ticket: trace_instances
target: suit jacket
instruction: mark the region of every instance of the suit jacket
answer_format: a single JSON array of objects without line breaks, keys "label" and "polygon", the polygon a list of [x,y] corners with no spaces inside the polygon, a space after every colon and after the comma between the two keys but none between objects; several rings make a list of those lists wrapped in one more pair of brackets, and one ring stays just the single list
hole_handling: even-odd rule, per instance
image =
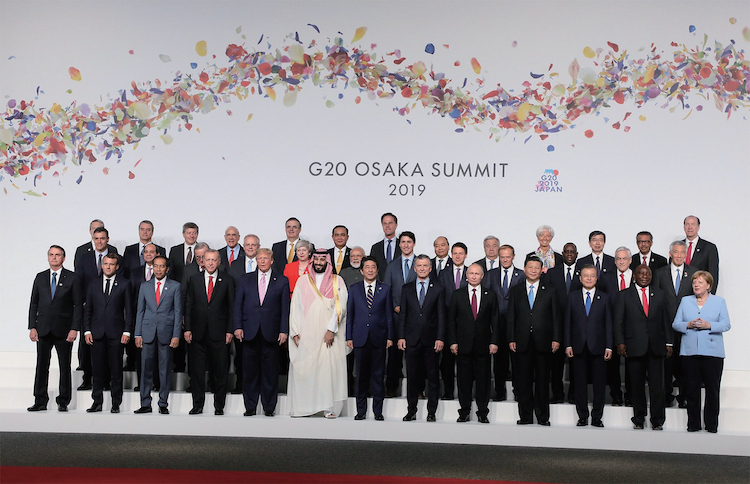
[{"label": "suit jacket", "polygon": [[[604,274],[616,271],[616,267],[614,257],[606,254],[602,254],[602,258],[600,262],[600,266],[601,270],[599,277],[600,277]],[[576,261],[576,269],[579,270],[586,265],[590,264],[595,266],[593,254],[590,254]]]},{"label": "suit jacket", "polygon": [[375,281],[373,291],[373,302],[372,307],[368,308],[366,296],[366,283],[360,283],[349,288],[347,304],[346,323],[346,341],[352,340],[355,347],[366,346],[368,340],[377,348],[385,347],[387,340],[395,341],[395,334],[393,320],[393,306],[390,288],[385,284]]},{"label": "suit jacket", "polygon": [[29,318],[28,329],[36,329],[39,336],[41,337],[51,334],[56,338],[66,338],[70,330],[79,331],[82,326],[84,295],[80,279],[74,272],[62,268],[58,273],[57,287],[54,298],[51,297],[50,283],[51,279],[51,270],[46,270],[37,274],[33,283],[29,309]]},{"label": "suit jacket", "polygon": [[198,265],[189,264],[191,265],[186,266],[182,276],[182,279],[180,283],[181,297],[181,305],[183,317],[185,316],[185,312],[188,284],[190,278],[197,274],[203,274],[203,270]]},{"label": "suit jacket", "polygon": [[234,305],[234,330],[243,329],[245,340],[251,340],[260,332],[263,338],[269,342],[277,341],[280,333],[289,333],[289,314],[291,298],[288,279],[274,270],[269,271],[268,287],[263,303],[260,303],[258,288],[258,271],[242,276],[237,284]]},{"label": "suit jacket", "polygon": [[426,292],[423,304],[420,308],[417,288],[420,281],[416,280],[403,285],[398,323],[397,339],[406,339],[407,346],[415,346],[419,343],[427,347],[433,347],[436,340],[446,341],[446,323],[445,319],[446,307],[444,300],[444,288],[439,281],[430,279],[426,287]]},{"label": "suit jacket", "polygon": [[[140,242],[135,243],[126,247],[122,257],[121,266],[123,270],[123,275],[130,280],[132,272],[137,272],[142,265],[140,259]],[[157,255],[166,256],[167,254],[165,248],[158,245],[156,245]]]},{"label": "suit jacket", "polygon": [[404,262],[401,256],[397,257],[388,265],[383,282],[391,288],[391,295],[394,308],[400,304],[401,300],[402,287],[405,283],[414,281],[417,277],[414,268],[414,263],[417,257],[413,257],[406,280],[404,282],[403,267]]},{"label": "suit jacket", "polygon": [[[439,278],[439,273],[437,273],[437,257],[433,257],[431,260],[431,271],[429,276],[431,280]],[[447,268],[452,268],[453,264],[452,257],[448,256],[442,269],[443,270]]]},{"label": "suit jacket", "polygon": [[590,311],[587,316],[585,309],[585,296],[581,289],[568,294],[568,300],[564,313],[564,348],[572,347],[575,356],[583,353],[585,346],[593,355],[603,355],[606,349],[613,349],[613,325],[611,305],[607,294],[599,290],[595,291],[592,299]]},{"label": "suit jacket", "polygon": [[[185,247],[184,243],[181,243],[172,247],[170,250],[169,255],[170,268],[168,273],[168,277],[173,280],[178,282],[182,282],[184,278],[184,272],[186,267],[185,260],[186,255],[185,252]],[[189,266],[197,266],[197,262],[193,253],[193,259]]]},{"label": "suit jacket", "polygon": [[692,276],[698,270],[693,267],[685,264],[681,276],[679,291],[675,294],[674,280],[672,278],[672,270],[673,266],[670,262],[667,266],[663,266],[653,273],[651,287],[660,289],[664,292],[668,302],[669,320],[673,321],[678,307],[683,297],[693,295],[692,282]]},{"label": "suit jacket", "polygon": [[560,308],[564,310],[567,304],[567,298],[569,293],[578,290],[582,287],[580,280],[580,269],[574,269],[571,273],[571,279],[570,290],[568,291],[566,284],[567,269],[563,262],[560,264],[556,264],[556,266],[543,275],[541,279],[543,283],[552,285],[555,289],[557,294]]},{"label": "suit jacket", "polygon": [[[606,293],[610,296],[609,299],[610,305],[613,306],[615,302],[615,298],[620,291],[620,283],[619,270],[616,269],[615,271],[604,274],[598,279],[596,288]],[[630,285],[635,284],[635,274],[633,273],[631,277]]]},{"label": "suit jacket", "polygon": [[136,316],[135,337],[142,337],[144,343],[153,343],[158,337],[158,342],[163,345],[169,344],[172,338],[179,338],[182,333],[182,310],[180,284],[173,280],[166,278],[162,281],[160,301],[157,306],[155,295],[156,287],[156,278],[152,276],[152,280],[142,283],[139,292]]},{"label": "suit jacket", "polygon": [[483,269],[486,275],[490,270],[492,270],[496,269],[502,266],[500,266],[499,257],[496,260],[494,264],[492,269],[490,269],[488,265],[486,263],[486,257],[484,257],[474,262],[476,264],[480,265]]},{"label": "suit jacket", "polygon": [[[648,265],[650,269],[654,272],[659,268],[669,264],[666,258],[653,252],[652,251],[650,257],[648,260]],[[638,266],[642,264],[643,255],[639,253],[637,253],[632,256],[632,261],[630,267],[631,270],[635,272],[635,270]]]},{"label": "suit jacket", "polygon": [[[228,272],[230,268],[228,254],[228,246],[225,246],[219,250],[220,258],[220,265],[224,272]],[[238,251],[235,259],[232,263],[233,267],[240,259],[241,256],[244,262],[244,249],[242,245],[238,244]]]},{"label": "suit jacket", "polygon": [[104,277],[103,275],[97,279],[91,281],[87,289],[86,298],[84,308],[83,331],[90,331],[94,339],[106,338],[119,340],[124,332],[133,333],[134,327],[134,316],[132,296],[132,287],[130,281],[121,276],[116,276],[110,288],[110,295],[105,295],[103,290]]},{"label": "suit jacket", "polygon": [[[233,263],[226,271],[234,280],[236,287],[239,283],[240,278],[246,274],[247,255],[243,251]],[[253,271],[257,270],[257,263],[253,263]]]},{"label": "suit jacket", "polygon": [[634,285],[622,291],[617,295],[614,313],[615,345],[625,344],[628,357],[636,357],[645,356],[650,348],[652,353],[658,356],[666,356],[666,344],[673,344],[673,332],[671,328],[672,320],[669,315],[667,296],[664,291],[652,286],[648,287],[649,297],[649,316],[645,315],[641,298],[642,294],[638,286]]},{"label": "suit jacket", "polygon": [[[450,271],[442,271],[438,278],[443,287],[444,293],[444,301],[447,308],[450,303],[452,295],[456,290],[455,283],[455,278],[454,274],[455,266],[452,265]],[[460,288],[465,287],[468,283],[466,276],[466,271],[469,267],[464,264],[461,275]]]},{"label": "suit jacket", "polygon": [[553,286],[540,281],[535,284],[535,299],[533,309],[529,306],[525,280],[519,283],[510,290],[507,318],[507,342],[516,342],[516,351],[523,352],[527,350],[529,339],[533,337],[537,352],[551,352],[551,343],[554,341],[562,344],[563,340],[562,336],[563,330],[562,315],[559,303],[559,299]]},{"label": "suit jacket", "polygon": [[[719,259],[718,250],[716,245],[702,238],[699,238],[694,250],[690,265],[698,270],[703,270],[707,271],[713,276],[714,282],[711,288],[711,293],[716,295],[719,279]],[[683,239],[686,244],[690,244],[687,239]]]},{"label": "suit jacket", "polygon": [[348,287],[359,282],[363,282],[364,278],[362,274],[360,269],[356,269],[351,266],[343,269],[342,270],[340,275]]},{"label": "suit jacket", "polygon": [[[89,242],[88,247],[84,244],[77,249],[76,256],[74,263],[74,270],[81,280],[82,287],[84,292],[84,298],[86,289],[91,281],[100,277],[97,271],[97,254]],[[118,254],[117,249],[113,246],[107,244],[108,253]],[[124,268],[122,264],[116,273],[119,275],[124,275]]]},{"label": "suit jacket", "polygon": [[[273,265],[273,269],[279,274],[283,274],[284,269],[287,262],[287,258],[288,254],[286,248],[287,240],[283,240],[275,243],[272,246],[272,251],[274,260]],[[298,259],[295,251],[292,261],[297,261]],[[278,333],[277,336],[278,339]]]},{"label": "suit jacket", "polygon": [[[702,308],[698,308],[696,296],[687,296],[681,302],[672,325],[673,329],[682,333],[680,352],[680,356],[689,356],[700,355],[724,358],[725,354],[723,339],[723,332],[730,330],[731,326],[725,300],[718,296],[710,295]],[[687,329],[687,323],[699,317],[711,324],[710,330]]]},{"label": "suit jacket", "polygon": [[[386,271],[388,264],[386,261],[385,252],[385,243],[382,238],[380,241],[372,245],[369,255],[377,261],[379,270],[378,275],[380,280],[384,281]],[[394,236],[392,246],[393,253],[392,257],[392,261],[397,259],[401,254],[401,250],[398,242],[398,238]]]},{"label": "suit jacket", "polygon": [[469,285],[454,291],[451,297],[451,301],[448,306],[448,318],[447,322],[448,334],[448,345],[458,344],[458,354],[485,353],[489,354],[489,344],[497,345],[499,340],[499,314],[497,297],[494,292],[487,288],[479,286],[481,297],[476,320],[474,320],[469,297]]},{"label": "suit jacket", "polygon": [[212,298],[208,301],[204,273],[195,273],[187,281],[184,317],[184,331],[191,331],[194,339],[198,341],[202,341],[207,338],[213,341],[220,341],[225,342],[227,333],[233,333],[233,316],[235,292],[235,284],[234,279],[221,270],[217,270],[215,274]]},{"label": "suit jacket", "polygon": [[[351,266],[350,261],[350,255],[351,249],[347,246],[345,248],[344,255],[342,263],[342,270],[346,268]],[[334,275],[339,273],[336,270],[336,266],[337,258],[335,255],[336,251],[335,247],[327,250],[330,256]]]},{"label": "suit jacket", "polygon": [[523,271],[514,266],[508,269],[508,292],[503,294],[502,289],[502,285],[505,274],[505,269],[501,268],[496,270],[489,271],[483,280],[483,286],[485,281],[487,281],[487,286],[495,292],[498,298],[500,315],[503,316],[507,313],[510,289],[520,282],[524,281],[525,275]]}]

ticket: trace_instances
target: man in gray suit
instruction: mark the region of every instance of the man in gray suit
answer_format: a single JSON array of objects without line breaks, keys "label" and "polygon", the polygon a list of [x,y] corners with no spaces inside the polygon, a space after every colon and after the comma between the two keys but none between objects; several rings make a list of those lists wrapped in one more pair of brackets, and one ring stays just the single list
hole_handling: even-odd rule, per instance
[{"label": "man in gray suit", "polygon": [[154,358],[158,357],[158,365],[160,381],[159,402],[159,413],[168,414],[168,400],[170,385],[172,349],[178,347],[182,326],[182,311],[180,283],[166,278],[169,268],[169,260],[163,256],[157,256],[153,262],[154,277],[149,281],[142,282],[138,298],[135,333],[136,346],[142,349],[142,372],[140,384],[141,407],[134,412],[138,414],[152,412],[150,390],[152,386]]}]

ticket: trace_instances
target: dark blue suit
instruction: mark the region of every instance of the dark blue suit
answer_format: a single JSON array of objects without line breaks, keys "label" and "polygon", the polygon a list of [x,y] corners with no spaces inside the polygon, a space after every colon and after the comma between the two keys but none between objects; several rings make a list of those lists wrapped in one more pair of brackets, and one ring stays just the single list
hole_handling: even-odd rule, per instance
[{"label": "dark blue suit", "polygon": [[274,412],[278,396],[279,358],[278,338],[281,333],[289,334],[290,289],[288,279],[272,268],[267,274],[268,285],[264,301],[260,303],[259,292],[259,279],[262,273],[258,270],[241,277],[237,284],[234,306],[234,330],[243,329],[243,396],[246,411],[253,412],[257,409],[259,394],[265,412]]},{"label": "dark blue suit", "polygon": [[[443,384],[444,398],[450,400],[454,399],[456,357],[450,350],[449,345],[446,344],[441,354],[440,369]],[[439,280],[443,286],[444,294],[443,300],[446,306],[446,311],[451,300],[452,294],[456,291],[455,280],[455,266],[451,264],[450,270],[443,270],[439,275]],[[459,288],[465,287],[468,283],[466,277],[466,271],[468,267],[465,263],[461,268],[461,272]]]},{"label": "dark blue suit", "polygon": [[500,330],[498,337],[498,351],[493,357],[494,382],[496,395],[496,399],[501,401],[506,400],[507,394],[505,383],[509,370],[509,362],[512,357],[509,350],[507,339],[507,312],[510,289],[523,280],[525,276],[523,271],[513,266],[507,269],[507,289],[502,285],[506,276],[506,269],[501,267],[487,272],[482,283],[494,291],[498,298],[498,303],[500,318],[499,320]]},{"label": "dark blue suit", "polygon": [[355,366],[357,375],[355,393],[357,404],[357,414],[363,416],[367,413],[367,393],[372,384],[373,410],[374,415],[381,415],[385,392],[383,378],[387,340],[394,341],[395,337],[393,321],[393,303],[389,286],[376,281],[372,283],[373,297],[372,308],[368,307],[366,295],[367,282],[354,284],[349,289],[347,305],[346,340],[354,343]]},{"label": "dark blue suit", "polygon": [[[411,261],[408,274],[405,281],[404,274],[404,260],[402,254],[393,259],[386,269],[383,283],[387,285],[391,288],[391,294],[394,309],[400,305],[402,288],[404,284],[416,280],[416,273],[414,269],[415,255],[411,254]],[[403,364],[403,353],[395,344],[388,350],[388,356],[386,376],[386,389],[389,394],[396,394],[401,381]],[[394,310],[394,318],[398,318]]]},{"label": "dark blue suit", "polygon": [[574,357],[574,364],[575,378],[578,383],[575,389],[575,397],[576,407],[579,418],[587,420],[589,416],[587,374],[590,367],[592,376],[593,392],[593,405],[591,416],[593,421],[601,420],[603,415],[607,371],[604,357],[605,349],[613,349],[613,327],[610,301],[607,294],[600,290],[595,290],[591,298],[591,307],[588,315],[585,313],[585,289],[571,292],[568,296],[568,300],[564,312],[564,348],[572,347]]}]

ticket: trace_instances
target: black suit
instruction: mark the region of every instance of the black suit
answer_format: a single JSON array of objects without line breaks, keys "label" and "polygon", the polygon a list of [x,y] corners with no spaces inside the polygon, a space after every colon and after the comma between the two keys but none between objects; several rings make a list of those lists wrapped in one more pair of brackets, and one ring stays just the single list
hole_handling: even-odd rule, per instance
[{"label": "black suit", "polygon": [[[669,264],[666,258],[660,255],[651,252],[650,256],[647,260],[647,264],[653,273],[659,268]],[[636,268],[643,263],[643,256],[640,252],[635,254],[633,254],[630,269],[635,273]]]},{"label": "black suit", "polygon": [[[486,275],[490,271],[501,267],[499,257],[494,260],[492,264],[488,262],[486,257],[484,257],[474,262],[474,264],[477,264],[481,266],[485,274]],[[492,268],[489,266],[492,265]],[[470,265],[472,264],[467,264]]]},{"label": "black suit", "polygon": [[[234,337],[233,344],[235,353],[233,362],[235,370],[235,385],[233,393],[239,394],[242,393],[243,383],[243,343],[238,339]],[[237,259],[229,268],[227,272],[234,280],[236,288],[239,284],[240,278],[246,274],[247,266],[247,256],[243,251]],[[252,263],[252,271],[257,270],[257,264],[254,260]]]},{"label": "black suit", "polygon": [[[333,271],[334,274],[340,274],[336,269],[337,261],[337,250],[334,246],[334,248],[328,249],[329,256],[330,254]],[[348,267],[351,267],[350,260],[350,254],[351,250],[349,247],[345,247],[344,254],[342,261],[342,265],[341,268],[342,270]]]},{"label": "black suit", "polygon": [[[567,303],[568,293],[581,289],[580,274],[580,270],[575,270],[575,261],[570,271],[568,271],[568,267],[563,263],[554,265],[556,266],[548,271],[542,277],[545,282],[555,287],[561,309],[564,313]],[[568,361],[569,365],[569,374],[568,401],[572,403],[574,399],[575,391],[575,373],[573,367],[573,362],[567,358],[564,351],[558,351],[553,354],[552,358],[551,377],[552,399],[557,402],[563,401],[565,396],[564,389],[564,372],[565,362]],[[568,281],[568,273],[571,277]]]},{"label": "black suit", "polygon": [[[378,277],[382,282],[384,278],[388,263],[386,260],[385,251],[385,241],[382,239],[372,246],[369,255],[377,260],[378,266]],[[397,259],[401,254],[398,238],[394,237],[392,240],[392,256],[391,261]]]},{"label": "black suit", "polygon": [[95,405],[101,405],[103,401],[103,390],[106,383],[111,381],[111,394],[113,406],[122,404],[123,378],[122,359],[124,347],[121,341],[123,334],[127,332],[132,338],[134,330],[134,311],[131,284],[127,279],[117,276],[110,283],[109,295],[105,293],[104,274],[99,278],[91,281],[87,289],[83,325],[84,332],[91,332],[94,341],[91,348],[93,367],[93,386],[92,397]]},{"label": "black suit", "polygon": [[219,250],[221,267],[224,272],[229,272],[231,267],[242,258],[244,262],[244,248],[239,244],[235,247],[237,247],[235,258],[230,266],[228,254],[229,249],[227,245]]},{"label": "black suit", "polygon": [[71,363],[72,343],[66,341],[68,334],[71,330],[79,331],[82,325],[83,305],[84,297],[80,280],[74,272],[61,268],[58,272],[57,283],[54,299],[51,294],[51,273],[50,269],[38,273],[33,283],[29,309],[28,329],[36,329],[38,335],[37,348],[37,362],[34,389],[35,405],[46,405],[49,399],[47,390],[52,347],[56,349],[60,370],[59,393],[57,404],[67,406],[70,402],[72,394],[71,373]]},{"label": "black suit", "polygon": [[[708,271],[713,277],[713,284],[710,290],[711,294],[716,294],[719,281],[719,259],[718,250],[716,245],[700,237],[694,249],[692,257],[689,264],[697,270],[701,270]],[[687,239],[683,239],[688,248],[690,243]]]},{"label": "black suit", "polygon": [[497,400],[506,400],[507,394],[505,383],[510,369],[509,362],[511,357],[508,345],[507,336],[507,317],[508,301],[510,289],[520,282],[524,280],[525,276],[522,270],[512,266],[506,270],[501,266],[500,268],[487,272],[482,282],[496,293],[498,298],[500,331],[498,337],[498,351],[493,358],[494,383]]},{"label": "black suit", "polygon": [[616,345],[626,344],[628,375],[631,381],[631,390],[634,416],[632,420],[634,424],[644,424],[646,413],[645,383],[648,378],[652,426],[663,425],[665,420],[664,373],[664,363],[667,353],[666,346],[673,343],[673,331],[671,325],[672,320],[669,316],[669,302],[665,291],[653,286],[646,288],[649,295],[648,316],[644,311],[641,288],[635,285],[619,293],[615,304],[614,317],[614,340]]},{"label": "black suit", "polygon": [[[186,268],[185,259],[186,261],[185,244],[181,243],[172,247],[169,252],[169,257],[170,268],[168,273],[168,277],[173,280],[178,282],[182,282],[184,278],[184,273]],[[196,260],[193,247],[192,260],[188,266],[197,266],[197,260]]]},{"label": "black suit", "polygon": [[[146,263],[141,261],[141,255],[140,242],[126,246],[120,265],[123,270],[123,274],[129,281],[131,278],[131,272],[137,272],[140,267]],[[155,244],[157,255],[166,256],[167,254],[165,248]]]},{"label": "black suit", "polygon": [[[429,276],[431,280],[432,279],[438,280],[440,274],[437,270],[437,257],[433,257],[431,260],[431,271]],[[442,268],[441,271],[444,269],[453,267],[453,262],[451,256],[447,256]]]},{"label": "black suit", "polygon": [[424,386],[425,376],[428,382],[428,399],[427,406],[428,414],[434,414],[437,409],[440,388],[439,373],[439,361],[440,353],[434,350],[436,341],[446,342],[444,289],[439,281],[430,279],[429,283],[425,283],[425,298],[420,306],[417,287],[424,281],[416,280],[403,285],[401,296],[400,311],[398,316],[397,339],[406,341],[407,393],[408,412],[416,413],[419,393]]},{"label": "black suit", "polygon": [[[611,359],[606,363],[607,371],[607,384],[610,388],[610,395],[614,405],[619,405],[623,403],[623,399],[621,370],[622,360],[618,353],[614,352]],[[603,274],[597,281],[597,289],[609,294],[609,304],[613,307],[618,293],[622,291],[622,283],[624,282],[623,273],[620,273],[619,268],[614,271]],[[625,364],[625,389],[624,398],[626,406],[631,400],[631,394],[630,379],[628,375],[628,366]],[[635,274],[631,273],[630,284],[625,283],[628,288],[635,283]]]},{"label": "black suit", "polygon": [[613,348],[613,326],[610,300],[607,294],[598,290],[591,294],[591,305],[588,315],[585,308],[586,289],[569,293],[564,313],[564,347],[573,349],[575,378],[578,383],[575,393],[576,408],[579,419],[587,420],[589,416],[587,375],[590,368],[593,387],[593,405],[591,416],[593,421],[601,420],[603,415],[607,370],[604,358],[605,350]]},{"label": "black suit", "polygon": [[208,300],[204,273],[193,274],[188,280],[184,314],[184,330],[192,332],[192,340],[188,347],[188,362],[193,402],[193,408],[203,408],[205,401],[205,373],[209,362],[213,385],[215,410],[223,410],[225,404],[228,367],[227,334],[233,334],[233,317],[235,290],[234,279],[218,269],[214,274],[212,295],[210,300]]},{"label": "black suit", "polygon": [[[274,243],[272,246],[272,252],[274,260],[273,265],[273,269],[280,274],[283,274],[287,261],[288,254],[286,247],[288,240],[285,240]],[[299,260],[296,254],[296,249],[299,238],[295,242],[295,246],[292,262]]]},{"label": "black suit", "polygon": [[[602,253],[600,261],[600,270],[597,277],[601,278],[603,274],[612,273],[616,271],[616,267],[614,257],[606,254]],[[593,254],[590,254],[576,261],[576,269],[579,270],[583,268],[586,265],[590,264],[596,267],[595,260]]]},{"label": "black suit", "polygon": [[[460,417],[468,417],[471,411],[472,387],[476,382],[476,400],[478,409],[477,414],[480,418],[488,415],[491,384],[490,345],[497,345],[499,333],[499,313],[497,297],[493,291],[480,285],[476,289],[468,285],[453,292],[448,308],[447,329],[448,333],[447,342],[448,346],[457,345],[458,392],[460,406],[459,413]],[[476,291],[481,294],[476,319],[474,317],[469,296]]]},{"label": "black suit", "polygon": [[[450,345],[446,344],[441,354],[440,369],[443,385],[444,398],[451,400],[454,398],[456,358],[450,350]],[[443,287],[444,293],[443,299],[446,305],[446,310],[451,301],[452,295],[456,290],[455,279],[455,267],[452,263],[450,271],[443,270],[440,274],[438,278]],[[461,273],[459,287],[465,287],[468,283],[466,277],[467,266],[464,264],[461,269]]]},{"label": "black suit", "polygon": [[535,412],[539,423],[549,422],[549,386],[550,362],[552,354],[552,342],[562,343],[562,320],[558,297],[553,286],[540,281],[534,284],[535,296],[533,308],[529,304],[525,279],[510,290],[507,318],[507,340],[511,343],[516,342],[516,360],[518,364],[518,374],[515,380],[517,392],[520,421],[524,423],[532,423]]}]

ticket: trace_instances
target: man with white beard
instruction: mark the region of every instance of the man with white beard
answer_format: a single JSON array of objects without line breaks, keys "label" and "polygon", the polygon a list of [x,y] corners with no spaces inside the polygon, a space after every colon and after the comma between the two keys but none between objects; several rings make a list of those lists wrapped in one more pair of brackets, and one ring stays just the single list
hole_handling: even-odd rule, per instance
[{"label": "man with white beard", "polygon": [[345,267],[339,275],[343,278],[347,287],[364,280],[364,278],[361,272],[361,262],[366,253],[362,247],[356,246],[351,249],[349,256],[350,267]]}]

